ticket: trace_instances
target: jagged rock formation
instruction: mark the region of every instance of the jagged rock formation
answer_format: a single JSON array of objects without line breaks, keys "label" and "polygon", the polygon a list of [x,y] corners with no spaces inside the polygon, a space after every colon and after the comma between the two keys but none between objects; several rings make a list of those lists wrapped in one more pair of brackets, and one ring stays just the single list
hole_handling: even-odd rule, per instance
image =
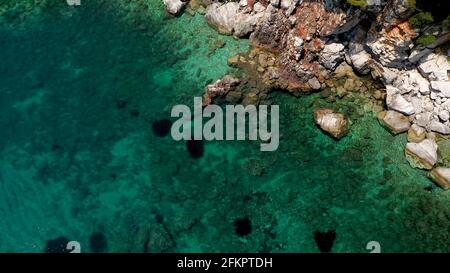
[{"label": "jagged rock formation", "polygon": [[393,133],[396,134],[405,132],[409,130],[411,125],[407,117],[400,113],[395,111],[383,111],[378,114],[378,118],[381,124],[388,129]]},{"label": "jagged rock formation", "polygon": [[266,7],[259,3],[251,6],[246,1],[240,3],[234,2],[230,2],[223,4],[219,3],[215,3],[207,7],[205,17],[209,25],[214,28],[219,32],[223,34],[234,35],[237,37],[243,37],[248,35],[253,32],[257,24],[265,14]]},{"label": "jagged rock formation", "polygon": [[417,168],[431,170],[436,163],[438,159],[437,150],[438,147],[436,143],[433,139],[426,139],[418,143],[407,143],[405,151],[406,158],[412,166]]},{"label": "jagged rock formation", "polygon": [[[252,47],[270,56],[274,61],[269,65],[261,65],[258,61],[255,67],[262,81],[269,86],[283,89],[296,94],[328,88],[333,88],[343,96],[349,91],[361,91],[359,86],[350,81],[343,87],[336,87],[332,81],[338,76],[348,77],[347,64],[358,74],[370,75],[385,86],[385,94],[373,95],[379,100],[384,100],[386,111],[379,114],[380,123],[394,133],[410,131],[411,144],[408,148],[415,147],[424,141],[424,133],[432,132],[444,135],[450,135],[450,82],[449,78],[450,64],[448,60],[450,35],[449,25],[426,22],[421,25],[413,24],[410,18],[418,12],[413,1],[397,0],[368,1],[361,5],[350,5],[350,1],[332,0],[261,0],[217,1],[202,1],[207,7],[206,18],[209,24],[221,32],[239,37],[249,36]],[[435,38],[427,44],[420,43],[418,38],[431,35]],[[235,64],[239,62],[237,57]],[[376,109],[380,112],[384,109]]]},{"label": "jagged rock formation", "polygon": [[224,99],[228,96],[229,97],[241,97],[241,94],[236,91],[236,88],[240,81],[237,79],[229,75],[225,75],[222,79],[218,80],[214,83],[206,86],[204,94],[204,104],[209,106],[213,100],[217,101],[219,99]]}]

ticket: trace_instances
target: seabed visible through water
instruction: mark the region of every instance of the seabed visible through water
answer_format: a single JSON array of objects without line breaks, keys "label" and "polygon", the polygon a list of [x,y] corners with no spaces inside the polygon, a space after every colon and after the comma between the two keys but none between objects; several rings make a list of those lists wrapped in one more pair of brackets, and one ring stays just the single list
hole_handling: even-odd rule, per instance
[{"label": "seabed visible through water", "polygon": [[[191,104],[193,96],[201,96],[204,86],[226,74],[237,72],[227,66],[227,58],[248,50],[248,41],[219,35],[207,26],[202,16],[185,14],[177,18],[166,17],[161,1],[85,1],[77,8],[67,6],[64,1],[43,1],[40,7],[30,0],[1,3],[0,13],[0,252],[32,252],[57,251],[68,241],[79,241],[83,252],[320,252],[316,240],[333,233],[335,237],[331,252],[368,252],[365,245],[370,241],[379,241],[382,252],[450,252],[450,196],[432,183],[423,171],[411,168],[403,156],[406,135],[393,136],[379,125],[374,117],[361,111],[361,105],[342,100],[329,104],[317,94],[296,98],[281,92],[272,92],[272,102],[280,106],[280,146],[276,152],[260,152],[259,143],[248,141],[199,142],[195,143],[175,142],[162,128],[174,104]],[[312,114],[315,107],[331,107],[348,115],[352,121],[351,134],[338,142],[323,134],[314,124]]]}]

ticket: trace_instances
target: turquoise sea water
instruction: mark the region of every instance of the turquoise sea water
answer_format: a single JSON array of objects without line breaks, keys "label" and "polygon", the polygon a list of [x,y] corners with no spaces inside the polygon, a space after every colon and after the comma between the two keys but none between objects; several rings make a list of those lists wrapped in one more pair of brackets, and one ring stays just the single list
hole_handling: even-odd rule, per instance
[{"label": "turquoise sea water", "polygon": [[[191,158],[184,143],[155,135],[152,129],[153,122],[170,117],[171,106],[180,103],[192,105],[193,96],[201,95],[206,84],[232,71],[226,64],[229,57],[248,50],[248,41],[219,35],[207,26],[202,16],[185,14],[177,18],[166,16],[161,1],[83,1],[79,8],[68,7],[64,1],[37,7],[24,0],[13,6],[1,6],[0,46],[0,252],[41,252],[56,241],[74,240],[80,242],[82,252],[260,252],[319,252],[314,233],[334,230],[336,235],[332,252],[366,252],[367,241],[379,241],[383,252],[449,251],[450,233],[450,195],[431,184],[424,172],[410,168],[403,155],[406,136],[393,136],[384,130],[371,115],[365,113],[357,102],[342,100],[332,104],[325,101],[317,94],[298,98],[279,92],[273,93],[273,103],[280,104],[280,148],[275,152],[260,152],[258,142],[205,142],[203,157]],[[312,112],[319,106],[328,106],[348,114],[353,122],[351,134],[338,142],[325,135],[313,125]],[[245,235],[236,233],[236,223],[244,223]]]}]

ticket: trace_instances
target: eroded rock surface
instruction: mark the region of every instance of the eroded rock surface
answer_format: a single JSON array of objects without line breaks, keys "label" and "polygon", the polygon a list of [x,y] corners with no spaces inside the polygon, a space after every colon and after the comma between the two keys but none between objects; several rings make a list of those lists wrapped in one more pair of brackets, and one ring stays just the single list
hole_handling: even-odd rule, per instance
[{"label": "eroded rock surface", "polygon": [[412,167],[429,170],[431,170],[436,163],[438,158],[437,149],[438,147],[435,141],[431,139],[426,139],[418,143],[407,143],[405,151],[406,158]]},{"label": "eroded rock surface", "polygon": [[349,130],[349,122],[347,118],[341,113],[336,113],[331,109],[323,108],[315,110],[314,115],[315,122],[321,129],[337,139],[341,138],[347,134]]},{"label": "eroded rock surface", "polygon": [[450,189],[450,168],[438,167],[437,167],[430,172],[430,176],[433,180],[437,184],[441,187],[446,190]]}]

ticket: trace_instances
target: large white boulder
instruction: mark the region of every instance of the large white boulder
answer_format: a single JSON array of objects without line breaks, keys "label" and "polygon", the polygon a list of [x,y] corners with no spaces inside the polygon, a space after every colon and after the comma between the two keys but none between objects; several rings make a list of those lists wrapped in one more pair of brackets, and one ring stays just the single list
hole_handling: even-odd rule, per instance
[{"label": "large white boulder", "polygon": [[411,125],[411,124],[407,116],[395,111],[387,110],[389,111],[384,111],[379,113],[378,115],[378,119],[379,121],[382,125],[393,133],[396,134],[402,133],[408,131]]},{"label": "large white boulder", "polygon": [[409,115],[414,114],[415,110],[411,102],[407,101],[400,93],[400,90],[390,85],[389,85],[387,86],[386,87],[386,103],[389,110],[393,110],[397,111],[406,115]]},{"label": "large white boulder", "polygon": [[437,81],[448,81],[448,70],[450,70],[450,65],[448,61],[446,56],[438,54],[432,53],[427,55],[420,60],[418,68],[421,73],[430,80]]},{"label": "large white boulder", "polygon": [[392,85],[399,89],[402,94],[407,93],[413,92],[415,93],[419,92],[424,95],[429,94],[430,92],[430,85],[429,81],[420,74],[417,69],[412,69],[400,74],[394,81]]},{"label": "large white boulder", "polygon": [[220,33],[229,35],[233,34],[235,25],[236,25],[237,16],[239,9],[239,4],[236,2],[229,2],[225,4],[218,3],[214,3],[208,6],[206,11],[205,18],[209,25],[215,29]]},{"label": "large white boulder", "polygon": [[437,152],[438,146],[434,140],[430,139],[426,139],[418,143],[411,142],[406,144],[405,154],[408,161],[412,167],[417,168],[431,170],[438,160],[438,156]]},{"label": "large white boulder", "polygon": [[442,96],[443,97],[450,98],[450,82],[448,81],[431,81],[431,88],[435,91],[439,91]]},{"label": "large white boulder", "polygon": [[441,167],[437,167],[430,172],[430,176],[433,180],[437,184],[445,190],[450,189],[450,168]]},{"label": "large white boulder", "polygon": [[240,9],[239,3],[235,2],[230,2],[226,3],[214,3],[207,8],[205,18],[209,25],[220,33],[227,35],[234,35],[238,37],[242,37],[248,35],[255,30],[255,28],[261,19],[264,17],[266,8],[260,4],[256,3],[252,12],[248,13],[244,9]]},{"label": "large white boulder", "polygon": [[444,124],[437,120],[434,119],[429,123],[428,128],[431,132],[432,131],[443,134],[445,135],[450,134],[450,127],[445,124]]},{"label": "large white boulder", "polygon": [[183,9],[185,5],[185,3],[180,0],[163,0],[164,5],[165,4],[167,12],[171,14],[176,15],[180,13]]}]

